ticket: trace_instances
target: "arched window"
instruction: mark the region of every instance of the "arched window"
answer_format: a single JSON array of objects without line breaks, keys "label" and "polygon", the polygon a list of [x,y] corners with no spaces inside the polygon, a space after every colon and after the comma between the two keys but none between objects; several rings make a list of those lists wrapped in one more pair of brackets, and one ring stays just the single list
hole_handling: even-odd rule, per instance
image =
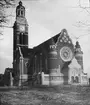
[{"label": "arched window", "polygon": [[20,16],[23,17],[24,17],[25,13],[25,9],[23,7],[21,8],[20,9]]},{"label": "arched window", "polygon": [[28,35],[23,35],[23,43],[24,45],[28,45]]},{"label": "arched window", "polygon": [[17,9],[16,11],[16,15],[19,16],[25,17],[24,16],[25,14],[24,11],[25,13],[24,9]]},{"label": "arched window", "polygon": [[23,44],[23,33],[20,33],[20,44]]},{"label": "arched window", "polygon": [[17,15],[20,16],[20,11],[19,9]]},{"label": "arched window", "polygon": [[22,9],[21,12],[21,16],[24,16],[24,13]]},{"label": "arched window", "polygon": [[20,16],[20,9],[17,9],[16,11],[16,15],[19,16]]}]

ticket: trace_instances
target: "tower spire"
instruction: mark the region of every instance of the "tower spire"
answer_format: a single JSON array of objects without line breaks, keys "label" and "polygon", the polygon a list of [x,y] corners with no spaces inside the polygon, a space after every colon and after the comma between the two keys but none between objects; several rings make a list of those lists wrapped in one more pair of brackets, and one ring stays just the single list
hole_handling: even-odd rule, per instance
[{"label": "tower spire", "polygon": [[19,5],[22,6],[22,1],[19,1]]}]

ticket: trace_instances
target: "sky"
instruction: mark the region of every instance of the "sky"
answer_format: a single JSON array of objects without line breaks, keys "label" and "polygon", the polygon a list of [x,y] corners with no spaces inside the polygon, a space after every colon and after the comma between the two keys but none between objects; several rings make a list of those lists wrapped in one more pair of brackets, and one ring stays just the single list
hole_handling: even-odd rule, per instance
[{"label": "sky", "polygon": [[[76,39],[75,37],[82,36],[77,40],[79,41],[83,52],[84,72],[89,74],[88,75],[90,78],[90,66],[89,62],[90,54],[90,46],[89,48],[90,42],[90,26],[84,24],[90,24],[90,12],[89,14],[86,10],[79,7],[79,0],[22,0],[24,7],[25,5],[26,11],[26,17],[28,22],[29,28],[29,48],[36,46],[59,33],[63,28],[67,29],[69,35],[72,39],[72,40],[75,45]],[[11,28],[3,28],[3,36],[0,36],[0,73],[4,73],[6,67],[12,67],[13,56],[13,29]],[[6,10],[14,16],[10,18],[9,26],[13,26],[13,24],[15,21],[15,8],[11,8],[13,9]],[[81,6],[88,7],[90,6],[89,4],[89,0],[80,0],[80,2]],[[18,5],[18,1],[20,0],[17,0],[16,5]]]}]

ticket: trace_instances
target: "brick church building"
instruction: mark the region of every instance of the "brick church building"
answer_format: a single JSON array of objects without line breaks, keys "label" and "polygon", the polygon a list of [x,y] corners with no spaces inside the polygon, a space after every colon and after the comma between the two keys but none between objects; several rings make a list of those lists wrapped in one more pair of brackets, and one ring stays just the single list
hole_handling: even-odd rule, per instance
[{"label": "brick church building", "polygon": [[23,6],[21,0],[16,8],[16,20],[13,27],[13,75],[14,79],[13,81],[14,85],[19,85],[20,87],[23,83],[27,82],[29,83],[30,81],[34,83],[32,84],[48,85],[52,85],[69,84],[87,84],[88,82],[87,74],[84,73],[83,66],[83,53],[81,50],[80,44],[77,40],[76,45],[74,45],[71,38],[70,38],[66,29],[61,30],[61,32],[37,46],[31,49],[32,48],[28,48],[28,25],[27,21],[25,17],[25,7]]}]

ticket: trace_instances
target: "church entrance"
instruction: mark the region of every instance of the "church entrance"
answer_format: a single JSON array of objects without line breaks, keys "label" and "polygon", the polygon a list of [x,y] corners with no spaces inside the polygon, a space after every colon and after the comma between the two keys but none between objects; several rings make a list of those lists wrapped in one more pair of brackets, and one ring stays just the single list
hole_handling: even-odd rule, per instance
[{"label": "church entrance", "polygon": [[74,76],[71,77],[71,82],[74,83]]},{"label": "church entrance", "polygon": [[77,75],[74,79],[74,76],[71,77],[71,82],[74,83],[79,83],[79,77]]},{"label": "church entrance", "polygon": [[79,83],[79,79],[77,75],[75,78],[75,82],[78,83]]}]

